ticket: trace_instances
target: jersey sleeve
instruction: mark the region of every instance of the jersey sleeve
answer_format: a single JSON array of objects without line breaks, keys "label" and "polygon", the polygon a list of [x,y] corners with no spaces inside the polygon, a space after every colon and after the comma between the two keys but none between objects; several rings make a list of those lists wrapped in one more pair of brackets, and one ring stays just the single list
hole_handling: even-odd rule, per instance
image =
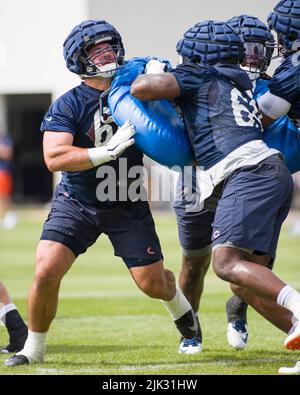
[{"label": "jersey sleeve", "polygon": [[176,67],[172,72],[176,79],[180,88],[180,96],[183,96],[194,93],[198,90],[204,81],[209,78],[212,72],[212,71],[196,64],[188,63],[186,64],[181,64]]},{"label": "jersey sleeve", "polygon": [[50,107],[45,115],[40,128],[41,132],[47,131],[64,132],[68,132],[75,136],[77,128],[76,112],[72,105],[72,102],[64,99],[64,97],[61,97],[54,102]]},{"label": "jersey sleeve", "polygon": [[283,99],[290,103],[292,103],[299,94],[299,81],[300,71],[299,67],[292,67],[275,74],[270,82],[269,87],[270,93]]},{"label": "jersey sleeve", "polygon": [[291,107],[291,103],[284,99],[267,91],[266,93],[262,95],[257,98],[257,101],[259,108],[264,114],[273,119],[277,119],[282,116],[288,114],[289,111]]}]

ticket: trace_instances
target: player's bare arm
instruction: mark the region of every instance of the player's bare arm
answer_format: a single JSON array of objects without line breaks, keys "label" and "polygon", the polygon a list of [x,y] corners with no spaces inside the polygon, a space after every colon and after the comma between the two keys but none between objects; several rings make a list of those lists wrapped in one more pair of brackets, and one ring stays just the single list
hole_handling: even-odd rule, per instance
[{"label": "player's bare arm", "polygon": [[131,86],[131,94],[135,97],[141,100],[145,100],[174,99],[180,95],[180,88],[176,79],[175,76],[170,73],[163,73],[159,74],[143,75],[138,76]]},{"label": "player's bare arm", "polygon": [[268,127],[271,124],[276,120],[272,118],[266,115],[266,114],[261,111],[260,110],[261,117],[260,119],[264,128]]},{"label": "player's bare arm", "polygon": [[71,172],[87,170],[118,158],[128,147],[134,144],[133,136],[135,132],[134,126],[128,121],[120,127],[112,138],[105,145],[87,149],[72,146],[73,140],[73,134],[66,132],[54,132],[46,131],[44,134],[43,147],[44,145],[44,156],[47,167],[51,171],[67,171]]},{"label": "player's bare arm", "polygon": [[58,133],[56,132],[46,131],[44,134],[43,144],[44,156],[45,162],[50,172],[61,171],[80,171],[89,169],[94,167],[94,166],[89,158],[88,149],[72,146],[73,140],[73,134],[66,132],[62,132]]}]

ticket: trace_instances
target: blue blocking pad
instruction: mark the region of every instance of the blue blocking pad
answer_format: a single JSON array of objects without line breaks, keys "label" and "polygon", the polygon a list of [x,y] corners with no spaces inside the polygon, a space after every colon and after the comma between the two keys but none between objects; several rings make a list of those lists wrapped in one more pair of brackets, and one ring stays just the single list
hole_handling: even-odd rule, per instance
[{"label": "blue blocking pad", "polygon": [[[290,119],[286,116],[282,116],[271,124],[264,130],[263,135],[263,140],[269,147],[274,148],[282,152],[285,158],[286,164],[290,172],[294,173],[300,170],[300,131]],[[258,79],[256,85],[254,95],[255,99],[264,94],[268,89],[270,81],[268,80]]]},{"label": "blue blocking pad", "polygon": [[131,84],[139,74],[143,73],[145,65],[152,58],[134,58],[126,62],[125,66],[120,69],[112,82],[108,99],[109,106],[116,123],[120,126],[128,119],[136,126],[135,142],[138,148],[144,153],[152,159],[161,164],[169,167],[178,166],[183,167],[192,163],[193,158],[191,146],[183,122],[172,104],[167,100],[141,101],[130,95],[130,88]]}]

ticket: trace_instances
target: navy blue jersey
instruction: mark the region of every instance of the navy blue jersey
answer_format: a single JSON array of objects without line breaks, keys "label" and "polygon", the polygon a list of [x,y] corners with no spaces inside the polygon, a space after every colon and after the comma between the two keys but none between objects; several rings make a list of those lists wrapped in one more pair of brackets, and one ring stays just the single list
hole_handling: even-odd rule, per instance
[{"label": "navy blue jersey", "polygon": [[253,140],[262,140],[262,126],[258,116],[258,110],[252,95],[252,84],[246,72],[241,70],[239,66],[230,65],[221,65],[213,67],[190,63],[178,65],[173,72],[180,87],[180,96],[177,101],[182,110],[185,125],[191,141],[197,163],[206,170],[219,162],[237,148]]},{"label": "navy blue jersey", "polygon": [[287,57],[283,62],[276,70],[272,79],[269,85],[269,89],[271,93],[288,101],[291,105],[290,112],[289,110],[288,115],[299,127],[300,123],[300,71],[299,52],[298,52]]},{"label": "navy blue jersey", "polygon": [[[262,136],[263,140],[269,147],[274,148],[282,152],[285,158],[286,164],[291,173],[294,173],[300,170],[300,131],[287,116],[282,116],[265,128]],[[191,173],[187,172],[184,178],[183,172],[180,176],[178,180],[176,192],[176,200],[174,204],[174,209],[189,209],[191,212],[191,207],[196,207],[196,193],[199,193],[199,187],[197,185],[196,173],[194,169]],[[254,98],[256,99],[268,91],[270,81],[263,78],[255,80]]]},{"label": "navy blue jersey", "polygon": [[[118,128],[111,115],[107,103],[107,98],[108,92],[102,92],[86,85],[83,83],[72,89],[56,100],[50,107],[45,116],[41,125],[41,131],[68,132],[74,136],[73,146],[84,148],[90,148],[94,147],[95,137],[95,128],[100,128],[101,132],[101,144],[106,144]],[[66,189],[85,202],[94,204],[99,203],[96,196],[96,191],[97,185],[104,179],[95,177],[99,166],[85,171],[69,172],[62,172],[62,182]],[[119,171],[119,160],[126,157],[128,169],[136,165],[141,166],[143,165],[142,159],[143,155],[135,146],[131,146],[118,159],[106,163],[100,166],[111,166],[116,170],[117,182],[122,182],[118,179]],[[101,205],[112,206],[112,202],[101,203]]]},{"label": "navy blue jersey", "polygon": [[[11,169],[11,161],[9,160],[5,160],[0,158],[0,170],[5,171],[10,171]],[[12,140],[7,136],[1,137],[0,135],[0,145],[7,147],[12,147]]]}]

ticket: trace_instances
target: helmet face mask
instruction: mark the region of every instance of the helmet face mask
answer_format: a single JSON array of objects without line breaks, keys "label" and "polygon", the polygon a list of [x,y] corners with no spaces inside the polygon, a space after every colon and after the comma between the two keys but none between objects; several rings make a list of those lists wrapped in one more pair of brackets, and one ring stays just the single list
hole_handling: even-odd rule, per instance
[{"label": "helmet face mask", "polygon": [[245,55],[243,59],[242,66],[247,68],[248,71],[254,73],[258,73],[263,72],[266,70],[268,61],[267,56],[267,49],[263,43],[253,42],[245,42],[244,45],[245,51]]},{"label": "helmet face mask", "polygon": [[242,63],[242,67],[249,73],[249,77],[253,80],[259,77],[261,73],[266,71],[271,61],[274,49],[274,37],[269,29],[258,17],[245,14],[243,15],[235,16],[226,22],[239,34],[239,35],[244,45],[245,53]]},{"label": "helmet face mask", "polygon": [[287,55],[291,52],[284,46],[284,35],[281,33],[277,33],[277,43],[267,43],[267,47],[268,46],[272,47],[275,52],[274,56],[272,56],[272,59],[275,59],[284,57],[289,56]]},{"label": "helmet face mask", "polygon": [[80,60],[83,64],[83,70],[82,77],[88,78],[95,77],[108,78],[112,78],[115,74],[118,68],[123,64],[124,58],[120,46],[116,44],[110,45],[111,39],[110,37],[106,37],[100,40],[95,40],[94,44],[89,44],[84,47],[83,48],[80,56]]},{"label": "helmet face mask", "polygon": [[[72,72],[84,78],[98,77],[103,78],[112,78],[119,67],[123,66],[125,52],[121,37],[117,30],[110,24],[103,20],[88,20],[83,22],[79,25],[75,26],[66,39],[63,45],[65,59],[67,68]],[[102,51],[99,51],[103,45]],[[95,53],[93,52],[96,46]]]},{"label": "helmet face mask", "polygon": [[283,43],[278,41],[277,43],[274,41],[267,41],[265,45],[267,50],[268,52],[269,50],[269,56],[271,60],[282,58],[285,51],[283,45],[281,44]]},{"label": "helmet face mask", "polygon": [[274,30],[277,34],[278,38],[278,44],[275,46],[277,50],[277,57],[282,57],[286,58],[291,54],[300,50],[300,0],[296,0],[292,1],[288,0],[281,0],[274,8],[268,17],[268,24],[270,28]]},{"label": "helmet face mask", "polygon": [[[271,57],[273,58],[271,59],[283,58],[281,57],[286,58],[291,54],[300,50],[300,42],[299,40],[295,40],[293,44],[291,44],[291,38],[295,35],[289,34],[288,37],[284,34],[278,31],[277,36],[277,43],[267,43],[267,47],[272,48],[273,52],[275,49],[275,55]],[[287,40],[289,41],[289,45],[285,45]]]}]

